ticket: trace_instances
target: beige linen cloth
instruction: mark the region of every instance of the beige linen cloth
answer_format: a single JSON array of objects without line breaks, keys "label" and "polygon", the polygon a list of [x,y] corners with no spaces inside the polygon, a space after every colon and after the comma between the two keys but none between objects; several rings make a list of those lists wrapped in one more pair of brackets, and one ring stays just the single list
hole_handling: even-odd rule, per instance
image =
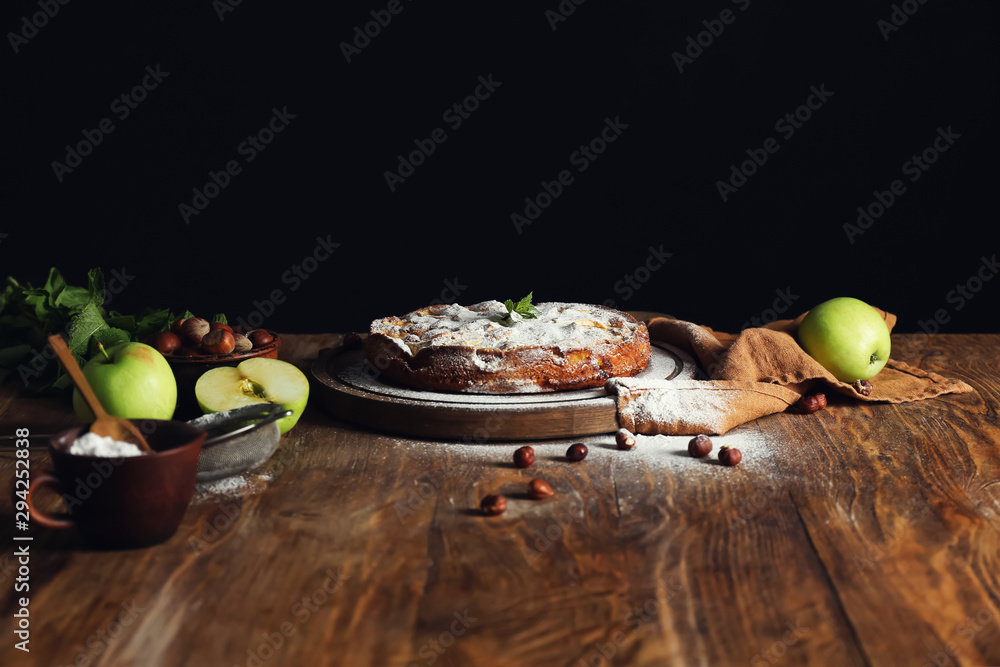
[{"label": "beige linen cloth", "polygon": [[[870,381],[873,389],[866,397],[853,385],[838,380],[800,347],[794,338],[804,313],[793,320],[780,320],[761,327],[746,329],[737,334],[722,333],[694,323],[662,317],[653,318],[647,324],[651,338],[670,344],[694,356],[708,380],[677,380],[621,378],[610,379],[604,388],[616,398],[620,426],[639,434],[722,434],[743,423],[788,409],[804,395],[813,391],[836,392],[858,400],[897,403],[916,401],[951,393],[971,392],[972,387],[961,381],[918,369],[890,358],[884,369]],[[896,322],[895,315],[878,309],[891,331]]]}]

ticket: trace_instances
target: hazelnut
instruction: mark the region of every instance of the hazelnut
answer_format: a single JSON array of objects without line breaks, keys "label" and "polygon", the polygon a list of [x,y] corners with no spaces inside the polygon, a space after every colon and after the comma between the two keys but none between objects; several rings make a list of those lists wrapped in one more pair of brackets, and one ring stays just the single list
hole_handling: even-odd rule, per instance
[{"label": "hazelnut", "polygon": [[871,382],[867,380],[863,380],[859,379],[854,382],[853,385],[856,391],[860,394],[864,396],[868,396],[871,394],[873,387]]},{"label": "hazelnut", "polygon": [[548,483],[541,479],[532,479],[529,483],[527,493],[530,498],[535,499],[543,499],[553,495],[554,491]]},{"label": "hazelnut", "polygon": [[210,323],[210,329],[226,329],[231,333],[235,333],[232,327],[226,323],[219,321],[214,321]]},{"label": "hazelnut", "polygon": [[624,428],[620,428],[616,433],[615,438],[618,449],[623,450],[630,450],[634,448],[636,444],[636,438],[631,432]]},{"label": "hazelnut", "polygon": [[254,348],[265,346],[273,342],[274,338],[267,330],[261,329],[255,329],[247,334],[248,337]]},{"label": "hazelnut", "polygon": [[170,331],[163,331],[147,337],[143,341],[164,355],[174,354],[181,346],[181,339],[174,333]]},{"label": "hazelnut", "polygon": [[184,344],[193,347],[197,347],[200,343],[203,337],[209,332],[210,326],[208,321],[202,318],[193,317],[187,319],[181,324],[179,336]]},{"label": "hazelnut", "polygon": [[690,440],[688,444],[688,452],[692,457],[701,458],[708,456],[712,450],[713,444],[710,438],[706,435],[700,434]]},{"label": "hazelnut", "polygon": [[533,448],[529,446],[523,446],[514,451],[513,459],[514,465],[518,468],[526,468],[531,466],[535,460],[535,454]]},{"label": "hazelnut", "polygon": [[496,516],[501,514],[506,510],[507,504],[506,497],[499,495],[487,495],[481,500],[480,507],[481,511],[486,515],[491,516]]},{"label": "hazelnut", "polygon": [[827,407],[827,398],[821,391],[801,397],[794,405],[794,410],[800,414],[810,414]]},{"label": "hazelnut", "polygon": [[234,352],[240,353],[248,351],[252,349],[252,344],[245,334],[241,333],[234,333]]},{"label": "hazelnut", "polygon": [[178,318],[171,324],[170,331],[179,336],[181,335],[181,328],[186,320],[188,318]]},{"label": "hazelnut", "polygon": [[582,443],[575,443],[569,447],[566,453],[566,456],[570,461],[577,462],[581,461],[587,457],[589,451],[586,445]]},{"label": "hazelnut", "polygon": [[740,450],[727,445],[721,448],[718,456],[721,463],[728,466],[735,466],[739,464],[742,458],[742,455]]},{"label": "hazelnut", "polygon": [[235,340],[234,336],[229,330],[218,328],[211,330],[202,337],[200,346],[202,351],[206,354],[213,355],[223,355],[230,354],[235,348]]}]

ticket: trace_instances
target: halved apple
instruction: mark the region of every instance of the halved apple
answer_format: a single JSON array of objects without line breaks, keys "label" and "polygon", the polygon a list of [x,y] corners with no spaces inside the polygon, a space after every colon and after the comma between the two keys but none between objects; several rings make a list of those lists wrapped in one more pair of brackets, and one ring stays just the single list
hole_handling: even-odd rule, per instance
[{"label": "halved apple", "polygon": [[293,414],[277,421],[280,433],[284,434],[296,424],[306,406],[309,393],[309,382],[304,373],[291,363],[271,358],[250,358],[233,367],[226,366],[210,369],[200,376],[195,385],[195,395],[199,406],[204,413],[220,412],[251,404],[271,402],[281,404],[283,408],[292,410]]}]

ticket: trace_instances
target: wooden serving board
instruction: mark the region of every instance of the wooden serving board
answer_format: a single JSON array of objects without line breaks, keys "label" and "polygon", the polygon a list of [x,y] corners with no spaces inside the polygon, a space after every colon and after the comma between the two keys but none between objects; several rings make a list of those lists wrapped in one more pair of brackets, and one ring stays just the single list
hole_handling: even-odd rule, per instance
[{"label": "wooden serving board", "polygon": [[[381,377],[375,367],[366,360],[362,349],[341,347],[321,351],[310,369],[315,382],[315,404],[332,417],[380,431],[428,439],[455,440],[464,443],[567,438],[615,432],[618,427],[616,401],[601,387],[582,390],[504,395],[430,391],[407,387]],[[692,358],[674,347],[654,341],[651,361],[640,377],[673,379],[694,377],[696,365]]]}]

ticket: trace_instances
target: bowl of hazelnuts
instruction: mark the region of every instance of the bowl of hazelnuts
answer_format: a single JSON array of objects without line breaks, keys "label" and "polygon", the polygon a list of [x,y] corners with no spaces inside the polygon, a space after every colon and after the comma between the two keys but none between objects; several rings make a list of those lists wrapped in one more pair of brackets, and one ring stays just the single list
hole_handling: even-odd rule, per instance
[{"label": "bowl of hazelnuts", "polygon": [[178,386],[178,412],[187,409],[187,398],[193,397],[194,384],[203,373],[212,368],[225,365],[234,366],[246,359],[257,357],[277,358],[281,342],[281,336],[272,330],[261,328],[249,329],[199,317],[181,317],[174,321],[169,329],[148,336],[141,341],[158,350],[172,367]]}]

